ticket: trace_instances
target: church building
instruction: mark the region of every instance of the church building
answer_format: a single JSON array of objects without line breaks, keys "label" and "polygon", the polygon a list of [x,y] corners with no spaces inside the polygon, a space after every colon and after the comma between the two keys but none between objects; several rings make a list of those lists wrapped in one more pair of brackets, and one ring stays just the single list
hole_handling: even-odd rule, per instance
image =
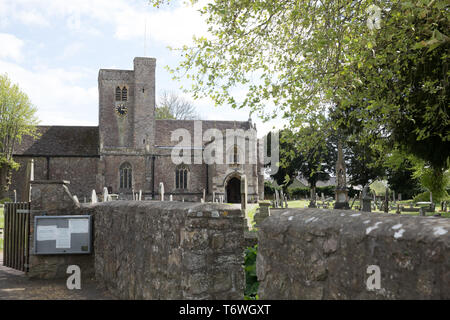
[{"label": "church building", "polygon": [[223,148],[224,158],[229,160],[222,163],[209,163],[194,161],[188,161],[176,164],[171,157],[174,148],[178,148],[179,142],[170,138],[175,130],[184,129],[192,138],[191,154],[204,153],[209,141],[194,139],[196,135],[202,137],[208,129],[217,129],[225,136],[227,130],[257,130],[252,121],[216,121],[155,119],[155,75],[156,59],[137,57],[134,61],[134,70],[118,70],[100,69],[98,77],[99,101],[99,126],[94,127],[72,126],[38,126],[40,136],[34,140],[28,136],[23,139],[14,152],[14,159],[21,165],[19,170],[13,172],[10,191],[16,190],[19,200],[23,194],[24,183],[28,162],[33,158],[34,166],[34,180],[70,180],[70,191],[81,200],[89,199],[94,188],[100,194],[105,186],[111,193],[118,194],[120,199],[132,199],[132,194],[142,191],[142,199],[159,199],[158,187],[163,182],[166,200],[172,195],[173,200],[199,201],[205,193],[207,201],[222,198],[225,202],[240,203],[240,182],[244,175],[247,182],[248,202],[254,202],[264,198],[263,176],[260,162],[240,161],[248,157],[249,149],[255,147],[253,140],[246,139],[244,150],[238,144]]}]

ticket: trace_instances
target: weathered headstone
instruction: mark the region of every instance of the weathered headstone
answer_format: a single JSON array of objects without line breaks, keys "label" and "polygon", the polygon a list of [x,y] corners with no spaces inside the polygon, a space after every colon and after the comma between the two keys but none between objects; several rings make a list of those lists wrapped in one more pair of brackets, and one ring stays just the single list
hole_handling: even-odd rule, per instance
[{"label": "weathered headstone", "polygon": [[279,193],[277,189],[275,189],[275,194],[274,205],[275,203],[274,207],[277,208],[279,207]]},{"label": "weathered headstone", "polygon": [[140,202],[142,199],[142,190],[139,190],[139,194],[138,199]]},{"label": "weathered headstone", "polygon": [[172,202],[173,200],[173,195],[171,194],[170,193],[169,200],[170,201]]},{"label": "weathered headstone", "polygon": [[270,206],[271,204],[267,202],[259,202],[259,211],[256,212],[254,218],[255,226],[258,227],[261,222],[266,218],[270,216]]},{"label": "weathered headstone", "polygon": [[336,196],[334,208],[337,209],[350,209],[348,199],[348,193],[346,185],[346,168],[343,153],[341,140],[338,143],[338,157],[336,165],[337,184],[335,190]]},{"label": "weathered headstone", "polygon": [[370,186],[366,185],[363,190],[362,195],[362,211],[367,212],[371,212],[371,202],[372,198],[369,193],[369,187]]},{"label": "weathered headstone", "polygon": [[385,195],[384,208],[384,212],[387,213],[389,212],[389,190],[390,189],[386,188]]},{"label": "weathered headstone", "polygon": [[[163,182],[160,182],[159,187],[160,201],[164,201],[164,186]],[[184,202],[184,197],[183,200]]]},{"label": "weathered headstone", "polygon": [[315,194],[314,188],[311,188],[310,193],[310,202],[308,206],[310,208],[315,208],[317,207],[316,202],[316,197],[315,199],[316,192]]},{"label": "weathered headstone", "polygon": [[285,203],[285,208],[288,208],[288,205],[287,196],[284,197]]},{"label": "weathered headstone", "polygon": [[216,202],[215,193],[213,190],[212,201],[214,204]]},{"label": "weathered headstone", "polygon": [[402,201],[402,195],[400,192],[398,195],[398,201]]}]

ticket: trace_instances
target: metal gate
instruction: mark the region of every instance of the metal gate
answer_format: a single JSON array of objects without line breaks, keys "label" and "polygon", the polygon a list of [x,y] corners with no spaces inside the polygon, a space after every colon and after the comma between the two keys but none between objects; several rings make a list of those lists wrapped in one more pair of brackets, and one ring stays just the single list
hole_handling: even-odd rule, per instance
[{"label": "metal gate", "polygon": [[30,202],[20,202],[18,203],[5,203],[4,212],[4,234],[3,265],[15,269],[26,272],[28,271],[29,257],[29,247],[30,225]]}]

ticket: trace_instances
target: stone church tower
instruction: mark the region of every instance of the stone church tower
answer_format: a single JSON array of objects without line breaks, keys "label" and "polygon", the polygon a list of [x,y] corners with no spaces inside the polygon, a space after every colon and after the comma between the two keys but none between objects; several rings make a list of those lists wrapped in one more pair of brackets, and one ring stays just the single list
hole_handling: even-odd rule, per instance
[{"label": "stone church tower", "polygon": [[[248,155],[251,142],[240,148],[225,146],[223,151],[225,159],[239,159],[235,163],[211,164],[194,161],[187,163],[175,164],[171,157],[172,151],[177,149],[178,142],[171,141],[171,134],[176,130],[183,130],[191,136],[191,154],[202,154],[210,141],[204,141],[205,131],[216,130],[225,136],[229,130],[248,132],[256,128],[251,121],[215,121],[155,119],[155,77],[156,59],[138,57],[134,59],[134,70],[120,70],[100,69],[98,77],[99,101],[99,127],[50,126],[38,128],[42,135],[36,140],[25,137],[14,155],[17,162],[26,164],[30,159],[34,159],[36,179],[53,180],[61,179],[71,181],[71,189],[80,199],[89,198],[93,188],[99,193],[105,187],[123,199],[131,199],[134,193],[142,191],[144,199],[158,199],[158,185],[163,182],[167,198],[170,194],[174,200],[199,201],[205,195],[207,201],[220,198],[227,202],[240,202],[240,180],[245,175],[248,186],[248,201],[256,201],[263,198],[263,177],[260,163],[244,163],[240,161]],[[13,177],[13,181],[21,181],[25,173],[22,169]],[[21,193],[19,185],[13,185],[11,189],[17,189]]]}]

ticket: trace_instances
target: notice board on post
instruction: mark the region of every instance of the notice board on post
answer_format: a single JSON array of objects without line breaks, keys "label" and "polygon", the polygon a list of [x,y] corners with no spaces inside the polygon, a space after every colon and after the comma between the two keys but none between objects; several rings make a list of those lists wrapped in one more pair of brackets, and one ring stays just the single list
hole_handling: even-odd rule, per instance
[{"label": "notice board on post", "polygon": [[61,254],[87,254],[91,253],[91,215],[73,215],[71,216],[35,216],[34,223],[34,249],[33,253],[36,255]]}]

